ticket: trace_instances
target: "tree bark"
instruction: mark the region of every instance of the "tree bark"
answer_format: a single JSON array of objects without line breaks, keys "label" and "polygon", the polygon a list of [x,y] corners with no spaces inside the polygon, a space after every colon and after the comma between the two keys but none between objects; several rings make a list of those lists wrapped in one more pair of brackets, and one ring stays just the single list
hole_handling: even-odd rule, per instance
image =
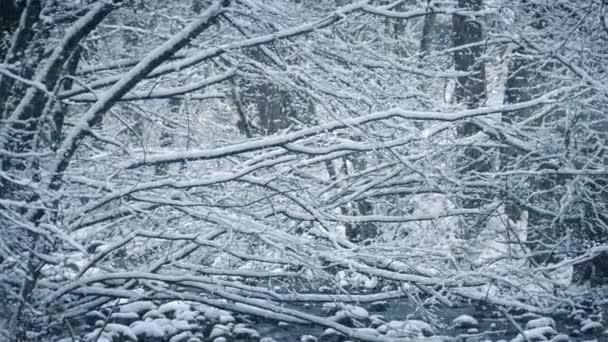
[{"label": "tree bark", "polygon": [[[471,73],[471,75],[458,77],[454,97],[455,101],[462,104],[468,109],[473,109],[482,106],[486,99],[485,66],[481,58],[485,48],[481,44],[466,46],[482,42],[483,34],[481,23],[475,19],[458,14],[453,16],[453,47],[458,48],[454,53],[454,66],[456,71],[462,71]],[[478,147],[470,146],[465,149],[463,159],[461,164],[464,172],[476,171],[481,172],[489,170],[490,164],[484,155],[484,151]],[[458,136],[463,137],[471,136],[479,132],[479,127],[466,122],[457,128]],[[476,11],[481,10],[482,0],[459,0],[458,3],[460,8]]]}]

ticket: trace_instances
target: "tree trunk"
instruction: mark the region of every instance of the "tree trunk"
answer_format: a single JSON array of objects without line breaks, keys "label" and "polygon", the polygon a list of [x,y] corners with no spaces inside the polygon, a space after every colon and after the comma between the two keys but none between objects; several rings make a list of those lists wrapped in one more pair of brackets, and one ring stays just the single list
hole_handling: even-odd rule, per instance
[{"label": "tree trunk", "polygon": [[[484,47],[481,44],[459,49],[454,52],[454,65],[456,71],[470,72],[472,75],[458,77],[455,89],[455,100],[470,109],[476,108],[484,104],[487,97],[485,79],[485,65],[480,58],[484,51]],[[473,18],[461,15],[453,15],[453,44],[455,48],[462,46],[482,42],[483,34],[481,24]],[[476,171],[481,172],[489,170],[490,164],[484,155],[484,150],[474,146],[470,146],[465,149],[462,165],[465,171]],[[460,137],[472,136],[479,131],[478,127],[470,123],[465,123],[457,129]],[[459,7],[473,11],[481,10],[482,0],[458,0]]]}]

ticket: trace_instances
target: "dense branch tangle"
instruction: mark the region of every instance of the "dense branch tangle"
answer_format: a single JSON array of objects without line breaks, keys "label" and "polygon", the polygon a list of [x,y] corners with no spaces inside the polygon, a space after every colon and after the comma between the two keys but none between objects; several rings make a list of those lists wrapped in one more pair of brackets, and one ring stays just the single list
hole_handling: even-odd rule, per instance
[{"label": "dense branch tangle", "polygon": [[[579,31],[564,32],[537,25],[533,33],[506,20],[493,19],[501,9],[457,7],[433,4],[423,7],[360,1],[341,7],[324,0],[313,6],[281,1],[215,1],[197,14],[182,5],[124,4],[96,1],[82,9],[27,0],[0,69],[0,100],[5,100],[0,129],[0,225],[0,291],[9,312],[0,313],[0,331],[6,321],[26,330],[55,314],[72,319],[120,298],[185,299],[235,311],[289,322],[321,324],[362,340],[381,340],[323,318],[282,307],[281,303],[340,301],[366,302],[408,295],[400,286],[405,283],[447,306],[462,298],[539,312],[561,302],[551,291],[530,292],[514,279],[523,279],[548,289],[556,282],[540,273],[521,271],[522,264],[552,269],[536,257],[563,250],[562,238],[581,221],[590,229],[606,230],[604,199],[607,173],[604,160],[605,123],[599,114],[606,103],[605,52],[587,49],[583,61],[571,57],[579,51],[566,39]],[[520,209],[507,214],[506,232],[528,211],[537,230],[525,241],[509,240],[520,252],[496,258],[511,260],[509,277],[497,274],[488,260],[476,260],[476,244],[463,238],[505,218],[505,203]],[[411,38],[431,11],[434,16],[458,16],[460,25],[496,20],[502,32],[487,31],[485,42],[463,40],[460,45],[419,50],[418,38]],[[501,89],[512,95],[518,93],[504,79],[513,66],[551,76],[548,87],[532,91],[524,98],[502,102]],[[399,289],[355,295],[336,285],[336,270],[362,273]],[[296,109],[279,111],[293,116],[268,129],[254,111],[288,101]],[[580,264],[601,255],[603,246],[563,251],[560,265]],[[463,103],[463,79],[488,88],[487,102]],[[484,293],[478,286],[490,283],[529,296],[524,300]],[[580,14],[576,8],[549,9],[557,17],[597,24],[599,19]],[[356,240],[346,237],[348,227],[374,224],[375,233]],[[242,102],[238,95],[265,94],[263,89],[273,89],[284,98]],[[476,51],[468,66],[454,69],[452,55],[465,55]],[[551,39],[563,43],[557,51],[538,42],[551,31]],[[321,285],[335,286],[332,294],[317,293]],[[141,16],[125,25],[136,9]],[[19,65],[16,56],[33,56]],[[461,134],[461,125],[472,128]]]}]

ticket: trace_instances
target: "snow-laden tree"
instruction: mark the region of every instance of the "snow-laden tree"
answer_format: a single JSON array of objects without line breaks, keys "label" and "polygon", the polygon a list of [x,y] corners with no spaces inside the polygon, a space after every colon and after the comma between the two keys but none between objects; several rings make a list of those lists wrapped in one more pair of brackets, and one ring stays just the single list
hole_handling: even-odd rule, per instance
[{"label": "snow-laden tree", "polygon": [[[281,304],[340,300],[364,302],[409,295],[407,291],[381,291],[381,284],[403,284],[447,306],[460,298],[540,312],[560,303],[569,284],[556,278],[557,271],[579,264],[597,279],[606,269],[606,219],[605,112],[608,86],[606,16],[603,1],[478,1],[438,2],[233,0],[229,1],[91,1],[69,2],[30,0],[11,4],[14,15],[2,15],[0,81],[1,122],[0,127],[0,304],[0,333],[14,339],[32,339],[66,330],[84,314],[101,307],[141,299],[180,299],[287,322],[320,324],[364,341],[385,340]],[[348,274],[368,285],[370,292],[358,295],[344,278]],[[319,292],[320,285],[334,286],[331,294]]]}]

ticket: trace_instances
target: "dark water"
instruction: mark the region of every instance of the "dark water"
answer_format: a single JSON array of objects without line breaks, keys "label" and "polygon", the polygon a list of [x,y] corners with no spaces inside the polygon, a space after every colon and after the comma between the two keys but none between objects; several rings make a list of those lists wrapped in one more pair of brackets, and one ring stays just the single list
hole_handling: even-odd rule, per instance
[{"label": "dark water", "polygon": [[[443,306],[420,308],[405,300],[394,300],[388,302],[388,306],[385,311],[377,312],[371,311],[367,305],[360,305],[368,310],[371,315],[378,314],[383,316],[385,321],[415,319],[422,320],[432,324],[436,335],[457,337],[459,341],[470,342],[489,340],[494,341],[504,340],[509,341],[518,335],[519,331],[501,312],[494,309],[470,304],[463,304],[450,308]],[[299,341],[302,335],[320,336],[325,329],[324,327],[307,325],[293,325],[281,326],[274,323],[262,323],[255,326],[262,336],[269,336],[280,342],[288,342]],[[583,335],[576,332],[580,327],[580,323],[568,317],[567,313],[545,316],[554,318],[556,325],[556,331],[570,336],[572,341],[589,341],[608,342],[608,336]],[[475,317],[478,321],[478,333],[467,333],[466,329],[460,329],[451,327],[453,319],[464,314]],[[523,329],[527,321],[537,317],[531,314],[511,315]],[[321,311],[321,305],[311,305],[304,307],[299,307],[298,309],[318,315]]]}]

